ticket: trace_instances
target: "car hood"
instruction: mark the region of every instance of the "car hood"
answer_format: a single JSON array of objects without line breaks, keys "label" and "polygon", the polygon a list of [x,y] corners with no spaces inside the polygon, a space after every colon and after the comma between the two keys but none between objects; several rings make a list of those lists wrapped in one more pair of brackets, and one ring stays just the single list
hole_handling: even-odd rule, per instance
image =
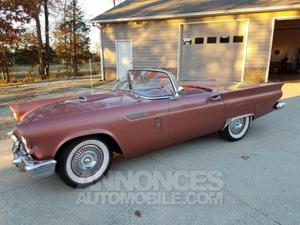
[{"label": "car hood", "polygon": [[44,119],[48,119],[56,117],[71,116],[77,114],[85,113],[90,113],[94,111],[97,111],[128,104],[132,104],[139,101],[136,97],[128,93],[124,92],[106,92],[90,95],[56,98],[50,99],[40,100],[24,103],[11,105],[11,108],[15,115],[16,119],[20,121],[25,120],[35,121]]}]

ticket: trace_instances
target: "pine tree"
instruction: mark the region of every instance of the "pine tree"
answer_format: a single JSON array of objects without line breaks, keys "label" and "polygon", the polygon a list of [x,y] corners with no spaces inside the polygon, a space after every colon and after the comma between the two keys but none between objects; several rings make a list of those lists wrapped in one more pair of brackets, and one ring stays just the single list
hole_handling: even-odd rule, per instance
[{"label": "pine tree", "polygon": [[59,22],[54,33],[55,38],[54,49],[57,55],[66,66],[67,70],[67,74],[69,77],[69,66],[71,66],[73,75],[76,76],[78,75],[78,68],[80,61],[88,59],[91,55],[89,48],[90,39],[89,38],[90,27],[85,20],[84,15],[82,10],[78,4],[78,0],[74,0],[70,3],[65,3],[62,21]]}]

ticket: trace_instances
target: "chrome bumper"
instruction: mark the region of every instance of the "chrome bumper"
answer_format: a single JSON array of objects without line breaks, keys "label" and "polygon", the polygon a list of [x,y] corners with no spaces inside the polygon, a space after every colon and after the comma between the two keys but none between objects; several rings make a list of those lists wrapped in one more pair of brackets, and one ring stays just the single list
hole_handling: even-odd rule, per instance
[{"label": "chrome bumper", "polygon": [[277,102],[274,107],[276,109],[274,110],[279,110],[283,109],[286,105],[286,103],[282,102]]},{"label": "chrome bumper", "polygon": [[50,176],[54,174],[56,165],[56,161],[54,160],[47,160],[41,161],[35,160],[32,156],[27,153],[22,142],[15,136],[11,134],[11,138],[13,141],[13,159],[12,163],[18,168],[19,172],[28,172],[32,177],[36,179],[43,178]]}]

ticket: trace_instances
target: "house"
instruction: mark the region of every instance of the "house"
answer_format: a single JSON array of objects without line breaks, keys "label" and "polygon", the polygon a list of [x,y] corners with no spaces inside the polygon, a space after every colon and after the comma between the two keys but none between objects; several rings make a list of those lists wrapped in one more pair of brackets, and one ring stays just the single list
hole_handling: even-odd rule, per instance
[{"label": "house", "polygon": [[128,0],[93,19],[92,23],[100,29],[100,35],[102,64],[101,68],[107,80],[118,79],[124,76],[127,70],[136,67],[144,67],[167,68],[175,74],[179,80],[201,80],[216,79],[220,81],[255,82],[266,82],[273,79],[283,79],[285,74],[298,74],[300,70],[300,0],[241,0],[237,1],[231,0]]}]

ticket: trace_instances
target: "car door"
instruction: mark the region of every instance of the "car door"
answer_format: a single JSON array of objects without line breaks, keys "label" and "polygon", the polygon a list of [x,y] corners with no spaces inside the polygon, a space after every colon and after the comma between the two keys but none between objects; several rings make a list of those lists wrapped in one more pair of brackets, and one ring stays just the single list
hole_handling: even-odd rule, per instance
[{"label": "car door", "polygon": [[184,91],[182,95],[169,101],[169,137],[171,143],[178,143],[183,141],[201,136],[207,134],[218,131],[224,126],[225,117],[224,110],[224,104],[222,100],[222,96],[217,93],[207,92],[203,92],[195,94],[187,95],[186,96]]},{"label": "car door", "polygon": [[169,145],[168,130],[168,99],[158,99],[156,100],[142,100],[137,104],[132,105],[126,109],[123,109],[124,116],[122,120],[118,121],[112,125],[110,125],[110,129],[114,131],[114,134],[117,138],[122,147],[123,153],[125,157],[130,157],[148,152],[157,149],[164,147]]},{"label": "car door", "polygon": [[173,95],[172,90],[172,84],[171,84],[168,76],[164,72],[153,70],[133,70],[128,72],[128,77],[131,81],[131,85],[132,91],[130,97],[135,99],[135,104],[132,104],[127,107],[122,108],[123,119],[114,124],[113,130],[121,143],[124,155],[128,157],[144,153],[153,150],[164,147],[169,145],[168,126],[169,97]]}]

